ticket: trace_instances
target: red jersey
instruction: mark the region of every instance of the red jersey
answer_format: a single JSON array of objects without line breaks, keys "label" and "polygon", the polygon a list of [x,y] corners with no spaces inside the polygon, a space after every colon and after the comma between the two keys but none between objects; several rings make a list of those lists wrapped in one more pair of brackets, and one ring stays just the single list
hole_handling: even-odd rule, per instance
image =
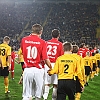
[{"label": "red jersey", "polygon": [[47,41],[47,53],[51,63],[54,63],[56,61],[57,57],[62,56],[60,55],[64,54],[63,50],[63,46],[62,43],[55,38],[52,39]]},{"label": "red jersey", "polygon": [[48,58],[47,53],[47,48],[46,41],[42,40],[41,38],[36,35],[29,35],[31,36],[27,36],[22,39],[21,43],[21,47],[24,60],[24,63],[26,67],[34,67],[41,68],[44,66],[41,65],[41,61],[47,59]]},{"label": "red jersey", "polygon": [[93,50],[92,48],[92,53],[96,53],[97,49],[95,47]]},{"label": "red jersey", "polygon": [[81,56],[83,59],[86,55],[86,50],[87,52],[86,48],[81,48],[79,49],[77,54]]}]

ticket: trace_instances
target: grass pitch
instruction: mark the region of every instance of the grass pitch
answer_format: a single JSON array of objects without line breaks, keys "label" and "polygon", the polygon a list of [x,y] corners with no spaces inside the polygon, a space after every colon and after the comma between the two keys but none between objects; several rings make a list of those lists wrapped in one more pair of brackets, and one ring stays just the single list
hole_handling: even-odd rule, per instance
[{"label": "grass pitch", "polygon": [[[9,86],[9,90],[12,91],[8,94],[10,95],[5,95],[4,90],[4,81],[3,77],[0,77],[0,100],[22,100],[22,85],[19,85],[18,82],[20,78],[22,70],[21,69],[21,65],[17,64],[15,64],[15,78],[16,79],[12,80],[9,73],[9,84],[10,82]],[[100,73],[99,76],[95,76],[93,80],[94,81],[89,81],[89,86],[86,86],[84,92],[82,93],[81,100],[100,100]],[[48,100],[52,100],[52,90],[51,88],[50,93],[48,99]],[[68,100],[67,97],[66,100]],[[43,100],[42,98],[41,100]]]}]

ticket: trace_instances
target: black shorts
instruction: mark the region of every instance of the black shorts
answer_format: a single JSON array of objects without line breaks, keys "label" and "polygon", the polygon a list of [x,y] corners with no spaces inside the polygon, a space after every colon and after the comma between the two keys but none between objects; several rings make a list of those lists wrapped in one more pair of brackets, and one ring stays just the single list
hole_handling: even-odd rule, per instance
[{"label": "black shorts", "polygon": [[85,66],[85,75],[88,75],[86,76],[90,75],[91,68],[89,67],[91,66]]},{"label": "black shorts", "polygon": [[8,76],[9,74],[8,67],[4,67],[4,68],[3,70],[0,66],[0,76]]},{"label": "black shorts", "polygon": [[81,85],[77,76],[76,77],[76,93],[79,93],[77,92],[81,93],[82,91]]},{"label": "black shorts", "polygon": [[22,67],[23,72],[24,71],[24,67],[23,69],[24,62],[20,62]]},{"label": "black shorts", "polygon": [[96,71],[96,63],[93,63],[93,66],[92,71]]},{"label": "black shorts", "polygon": [[75,94],[76,86],[76,82],[72,79],[60,79],[59,81],[58,79],[58,84],[57,95],[57,99],[55,100],[66,100],[66,94],[68,96],[69,100],[75,100]]},{"label": "black shorts", "polygon": [[97,59],[97,64],[98,66],[96,67],[100,68],[100,61],[98,60]]}]

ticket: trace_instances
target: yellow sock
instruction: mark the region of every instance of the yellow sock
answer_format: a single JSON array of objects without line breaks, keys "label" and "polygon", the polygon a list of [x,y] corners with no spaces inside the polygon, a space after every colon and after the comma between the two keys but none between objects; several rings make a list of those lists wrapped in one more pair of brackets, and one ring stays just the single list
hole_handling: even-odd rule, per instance
[{"label": "yellow sock", "polygon": [[90,81],[89,80],[89,76],[90,77],[88,74],[86,82]]},{"label": "yellow sock", "polygon": [[95,78],[94,77],[94,72],[92,71],[91,75],[91,79]]},{"label": "yellow sock", "polygon": [[76,93],[75,96],[75,100],[80,100],[81,94],[82,93]]},{"label": "yellow sock", "polygon": [[93,71],[93,78],[95,74],[95,71]]},{"label": "yellow sock", "polygon": [[8,90],[9,80],[7,76],[6,78],[4,78],[5,90],[5,94]]}]

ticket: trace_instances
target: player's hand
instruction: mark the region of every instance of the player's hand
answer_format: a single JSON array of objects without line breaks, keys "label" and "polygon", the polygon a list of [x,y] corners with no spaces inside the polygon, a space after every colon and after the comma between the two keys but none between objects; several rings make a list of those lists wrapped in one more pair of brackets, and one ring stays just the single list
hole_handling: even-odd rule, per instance
[{"label": "player's hand", "polygon": [[86,87],[81,87],[82,91],[80,92],[83,92],[85,88]]},{"label": "player's hand", "polygon": [[50,68],[47,72],[50,77],[52,74],[50,74],[51,69]]},{"label": "player's hand", "polygon": [[18,64],[21,64],[19,63],[21,62],[17,61]]},{"label": "player's hand", "polygon": [[10,71],[11,70],[11,66],[8,66],[8,71]]}]

